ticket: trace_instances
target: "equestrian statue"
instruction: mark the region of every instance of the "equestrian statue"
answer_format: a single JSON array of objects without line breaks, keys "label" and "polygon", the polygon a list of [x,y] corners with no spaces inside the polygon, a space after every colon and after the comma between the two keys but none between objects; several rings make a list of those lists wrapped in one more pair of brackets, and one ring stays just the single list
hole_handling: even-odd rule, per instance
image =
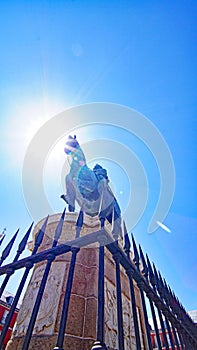
[{"label": "equestrian statue", "polygon": [[65,146],[64,151],[70,159],[70,172],[66,176],[65,180],[66,184],[66,193],[60,197],[68,204],[68,208],[70,212],[75,212],[75,200],[86,214],[93,217],[97,215],[101,218],[106,218],[113,227],[112,232],[115,238],[119,235],[122,236],[121,223],[121,212],[117,201],[109,185],[109,181],[106,169],[97,163],[92,170],[87,166],[86,159],[84,154],[75,136],[69,136]]}]

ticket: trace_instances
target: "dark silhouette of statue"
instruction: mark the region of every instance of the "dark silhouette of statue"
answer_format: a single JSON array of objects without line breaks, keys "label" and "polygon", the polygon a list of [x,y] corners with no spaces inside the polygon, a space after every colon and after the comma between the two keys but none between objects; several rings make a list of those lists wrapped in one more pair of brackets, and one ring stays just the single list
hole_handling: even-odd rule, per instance
[{"label": "dark silhouette of statue", "polygon": [[106,169],[97,163],[92,170],[87,166],[85,156],[75,136],[69,136],[64,149],[65,153],[71,158],[70,171],[66,176],[66,193],[60,197],[65,200],[68,205],[70,213],[75,211],[75,201],[82,207],[84,212],[90,216],[94,216],[98,215],[107,219],[111,223],[113,224],[113,234],[116,235],[121,234],[121,215],[120,208],[114,195],[109,186],[109,181]]}]

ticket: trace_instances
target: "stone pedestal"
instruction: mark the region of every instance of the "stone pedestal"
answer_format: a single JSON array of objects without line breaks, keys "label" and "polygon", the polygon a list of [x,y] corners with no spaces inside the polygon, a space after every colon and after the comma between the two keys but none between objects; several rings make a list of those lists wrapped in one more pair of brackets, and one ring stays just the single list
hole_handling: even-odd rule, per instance
[{"label": "stone pedestal", "polygon": [[[64,349],[86,350],[90,350],[96,338],[97,304],[98,268],[98,247],[94,246],[89,246],[80,250],[77,256],[74,278],[69,308],[69,311],[65,336]],[[71,252],[58,256],[52,264],[40,307],[29,348],[31,350],[41,349],[44,350],[51,350],[55,347],[60,320],[68,273],[70,264]],[[18,315],[17,322],[12,338],[7,346],[6,350],[17,350],[21,349],[32,311],[45,267],[46,262],[41,262],[35,265],[35,266]],[[105,332],[106,344],[110,350],[118,349],[117,334],[116,298],[115,285],[115,266],[110,254],[106,249],[105,256]],[[124,328],[125,340],[125,350],[130,350],[132,345],[132,349],[135,349],[134,326],[133,324],[128,280],[122,268],[121,273]],[[61,236],[58,244],[74,239],[75,235],[75,226],[78,215],[77,213],[67,213],[65,219]],[[52,245],[54,233],[61,215],[57,214],[49,217],[47,228],[40,250],[49,249]],[[85,235],[99,229],[100,225],[98,218],[93,218],[85,216],[81,235]],[[141,316],[141,305],[138,288],[135,286],[137,304],[142,325],[142,330],[141,335],[143,338],[143,320]],[[34,229],[33,234],[33,243],[42,224],[44,220],[41,220]]]}]

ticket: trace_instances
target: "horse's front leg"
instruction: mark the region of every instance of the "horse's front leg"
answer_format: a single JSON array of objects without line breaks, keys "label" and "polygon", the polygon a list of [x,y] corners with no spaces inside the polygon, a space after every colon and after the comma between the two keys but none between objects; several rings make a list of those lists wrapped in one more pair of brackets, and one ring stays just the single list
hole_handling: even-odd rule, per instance
[{"label": "horse's front leg", "polygon": [[109,207],[109,212],[106,216],[106,218],[108,221],[112,226],[112,233],[116,241],[117,240],[118,240],[119,235],[122,239],[122,235],[121,218],[121,212],[119,206],[115,197],[114,198]]},{"label": "horse's front leg", "polygon": [[75,188],[73,184],[73,177],[69,174],[68,174],[65,179],[66,185],[66,194],[61,195],[61,197],[68,205],[69,212],[74,212],[75,210],[75,205],[76,193]]}]

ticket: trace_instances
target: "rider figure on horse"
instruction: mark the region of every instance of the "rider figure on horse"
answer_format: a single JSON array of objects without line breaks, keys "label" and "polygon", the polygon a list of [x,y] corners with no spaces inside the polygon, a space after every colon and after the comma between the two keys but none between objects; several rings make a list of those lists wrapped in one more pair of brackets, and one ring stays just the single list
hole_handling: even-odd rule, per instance
[{"label": "rider figure on horse", "polygon": [[87,166],[86,159],[84,154],[75,136],[69,136],[68,140],[66,143],[64,150],[67,155],[71,157],[70,172],[66,176],[66,191],[68,192],[60,197],[68,203],[70,213],[75,211],[75,199],[81,207],[83,207],[84,212],[90,216],[101,215],[107,218],[107,219],[111,224],[114,219],[118,226],[118,230],[121,231],[121,218],[120,209],[116,199],[108,184],[109,182],[107,171],[100,164],[96,164],[92,170]]}]

